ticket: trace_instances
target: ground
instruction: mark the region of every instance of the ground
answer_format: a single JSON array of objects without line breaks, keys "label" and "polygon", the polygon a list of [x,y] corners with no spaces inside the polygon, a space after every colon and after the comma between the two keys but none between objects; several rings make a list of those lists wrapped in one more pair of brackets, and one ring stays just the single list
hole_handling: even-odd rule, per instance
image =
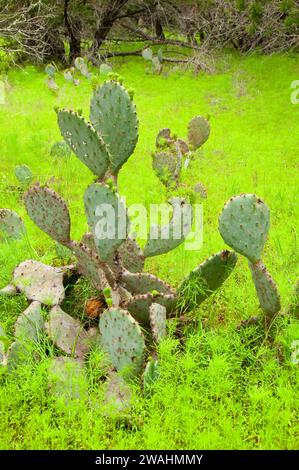
[{"label": "ground", "polygon": [[[184,183],[191,188],[200,180],[208,189],[208,198],[203,200],[204,234],[202,249],[186,252],[182,246],[170,253],[150,260],[146,264],[146,270],[177,286],[179,280],[209,255],[223,249],[225,245],[218,231],[218,217],[227,198],[244,192],[255,193],[265,201],[271,210],[271,229],[263,260],[279,286],[283,309],[266,338],[260,325],[237,331],[240,321],[260,312],[246,261],[242,259],[226,284],[195,313],[197,324],[186,329],[183,342],[177,338],[171,324],[169,335],[160,346],[161,376],[150,395],[143,397],[138,383],[135,388],[136,400],[126,422],[107,418],[101,413],[101,390],[97,380],[101,375],[101,352],[96,352],[90,360],[91,395],[89,405],[80,401],[67,411],[48,396],[46,374],[49,358],[44,358],[38,366],[27,366],[13,379],[2,376],[0,386],[0,449],[166,449],[296,449],[299,443],[298,396],[299,365],[291,362],[292,342],[299,339],[299,321],[287,314],[298,272],[298,172],[299,105],[291,104],[291,83],[299,78],[299,55],[283,55],[242,57],[225,54],[217,59],[214,73],[194,75],[190,70],[170,69],[160,76],[150,74],[142,58],[115,63],[113,69],[123,76],[125,86],[133,89],[140,125],[139,140],[135,153],[122,170],[120,178],[120,192],[126,196],[127,204],[140,203],[147,205],[165,201],[166,193],[151,169],[151,154],[158,129],[168,126],[181,137],[186,136],[188,120],[196,114],[210,115],[212,133],[198,158],[184,176]],[[53,187],[67,200],[71,212],[73,238],[79,239],[87,228],[82,203],[83,192],[92,179],[91,173],[75,158],[57,160],[50,156],[51,145],[60,139],[54,106],[80,109],[87,118],[92,84],[83,78],[77,88],[59,76],[60,94],[56,96],[46,87],[44,71],[27,67],[11,70],[7,75],[6,105],[0,105],[1,138],[0,143],[0,206],[15,210],[25,219],[28,235],[24,241],[0,245],[0,287],[6,285],[16,264],[29,258],[51,263],[56,256],[54,242],[31,223],[26,214],[14,172],[15,165],[25,163],[31,167],[36,179]],[[14,321],[26,306],[25,298],[0,299],[0,323],[11,336]],[[67,307],[69,311],[82,306],[89,290],[84,285]]]}]

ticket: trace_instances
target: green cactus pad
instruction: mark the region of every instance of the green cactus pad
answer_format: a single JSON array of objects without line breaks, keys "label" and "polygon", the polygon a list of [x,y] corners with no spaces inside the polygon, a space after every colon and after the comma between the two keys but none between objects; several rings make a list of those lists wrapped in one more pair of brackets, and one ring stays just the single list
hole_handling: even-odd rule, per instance
[{"label": "green cactus pad", "polygon": [[42,314],[41,303],[36,301],[31,303],[27,309],[19,316],[15,324],[15,337],[21,341],[25,341],[29,340],[37,342],[41,337],[42,332],[44,329],[44,320]]},{"label": "green cactus pad", "polygon": [[10,284],[4,287],[5,288],[0,289],[0,297],[3,296],[7,297],[11,297],[17,295],[17,291],[16,287],[12,284]]},{"label": "green cactus pad", "polygon": [[83,357],[88,353],[90,348],[87,334],[80,322],[63,311],[59,306],[54,306],[49,313],[49,318],[46,324],[46,330],[50,338],[57,347],[67,354],[76,357]]},{"label": "green cactus pad", "polygon": [[79,273],[86,277],[97,290],[103,290],[106,286],[107,282],[103,273],[99,266],[99,258],[97,254],[93,252],[85,245],[81,243],[80,244],[73,242],[72,247],[73,252],[77,258],[78,262],[78,269]]},{"label": "green cactus pad", "polygon": [[21,184],[25,186],[30,185],[33,179],[33,174],[30,168],[26,165],[19,165],[15,167],[15,175],[18,180]]},{"label": "green cactus pad", "polygon": [[166,307],[162,305],[155,303],[154,303],[150,305],[149,310],[149,315],[151,328],[154,341],[159,342],[162,338],[166,336]]},{"label": "green cactus pad", "polygon": [[37,226],[55,240],[64,245],[69,243],[70,239],[70,217],[67,205],[63,199],[54,191],[46,187],[41,187],[37,184],[28,190],[25,196],[25,204],[27,212],[30,217]]},{"label": "green cactus pad", "polygon": [[108,354],[113,365],[117,370],[128,369],[133,372],[139,372],[143,362],[145,343],[143,334],[138,324],[130,314],[124,310],[116,309],[112,309],[106,310],[101,316],[99,324],[101,336],[101,343],[104,349]]},{"label": "green cactus pad", "polygon": [[48,383],[50,395],[55,398],[62,401],[63,405],[66,406],[71,405],[76,400],[88,399],[88,381],[85,372],[84,364],[81,360],[63,356],[52,358],[48,371]]},{"label": "green cactus pad", "polygon": [[138,123],[135,106],[126,90],[118,83],[114,81],[106,81],[102,86],[95,91],[91,101],[90,118],[95,128],[103,138],[108,147],[111,158],[112,170],[113,174],[117,174],[120,169],[134,151],[138,138]]},{"label": "green cactus pad", "polygon": [[199,305],[218,289],[229,276],[236,265],[237,259],[237,255],[233,252],[225,250],[211,256],[190,273],[182,282],[178,289],[178,294],[179,298],[178,303],[179,309],[185,311],[194,309]]},{"label": "green cactus pad", "polygon": [[181,167],[181,162],[182,162],[180,153],[176,151],[172,152],[168,151],[154,153],[152,157],[152,165],[155,172],[160,181],[167,186],[176,183],[179,179]]},{"label": "green cactus pad", "polygon": [[249,265],[251,272],[257,295],[260,303],[260,306],[268,319],[271,319],[281,309],[280,298],[278,290],[275,281],[274,281],[264,265],[261,261],[254,263],[249,262]]},{"label": "green cactus pad", "polygon": [[8,239],[17,240],[23,238],[26,230],[24,224],[22,220],[18,215],[18,214],[8,209],[0,209],[0,241]]},{"label": "green cactus pad", "polygon": [[210,134],[210,123],[204,117],[200,116],[196,116],[189,122],[188,129],[188,138],[189,142],[193,149],[197,149],[203,145],[208,139]]},{"label": "green cactus pad", "polygon": [[119,247],[118,252],[120,256],[123,265],[125,269],[126,269],[132,273],[142,272],[144,267],[144,258],[143,253],[140,247],[136,241],[132,237],[128,237],[126,241]]},{"label": "green cactus pad", "polygon": [[150,319],[149,312],[150,306],[154,303],[156,303],[166,307],[166,311],[168,318],[174,312],[177,304],[177,299],[176,295],[172,294],[157,294],[149,293],[147,294],[142,294],[134,296],[125,303],[125,307],[136,320],[140,323],[146,326],[150,326]]},{"label": "green cactus pad", "polygon": [[114,372],[111,372],[108,377],[104,387],[104,400],[103,404],[104,412],[104,416],[117,419],[123,418],[127,415],[131,408],[132,396],[132,392],[129,384],[125,381],[123,377]]},{"label": "green cactus pad", "polygon": [[[171,200],[170,203],[173,207],[173,216],[169,224],[162,226],[152,226],[147,242],[144,249],[144,257],[150,257],[169,252],[184,242],[185,239],[191,229],[192,223],[192,207],[182,198],[176,197]],[[155,237],[151,237],[152,232],[156,233]],[[189,214],[191,217],[188,217]]]},{"label": "green cactus pad", "polygon": [[145,60],[150,61],[152,61],[153,57],[153,53],[151,48],[147,48],[142,51],[142,56]]},{"label": "green cactus pad", "polygon": [[58,122],[62,136],[75,154],[94,174],[101,178],[105,175],[109,165],[109,153],[107,147],[102,138],[92,126],[82,117],[72,111],[60,110],[58,113]]},{"label": "green cactus pad", "polygon": [[20,292],[24,293],[28,300],[37,301],[45,305],[50,305],[50,306],[59,304],[64,300],[65,294],[63,282],[64,274],[63,270],[59,268],[54,268],[33,260],[30,260],[23,262],[15,268],[13,276],[13,283]]},{"label": "green cactus pad", "polygon": [[[108,261],[115,251],[127,238],[129,227],[129,221],[125,205],[121,199],[117,194],[110,190],[108,186],[95,183],[88,187],[84,197],[85,209],[89,226],[93,234],[96,247],[100,256],[103,261]],[[107,209],[109,212],[111,221],[111,225],[107,223]],[[103,215],[99,214],[103,209]]]},{"label": "green cactus pad", "polygon": [[143,294],[150,293],[153,291],[157,291],[164,294],[173,294],[174,292],[170,285],[166,284],[165,282],[153,275],[146,273],[133,273],[125,271],[122,276],[121,282],[124,288],[134,295],[139,294]]},{"label": "green cactus pad", "polygon": [[270,223],[270,213],[269,209],[260,198],[253,194],[243,194],[232,198],[225,204],[219,219],[219,230],[222,237],[225,242],[236,251],[249,259],[253,263],[259,260],[268,234]]}]

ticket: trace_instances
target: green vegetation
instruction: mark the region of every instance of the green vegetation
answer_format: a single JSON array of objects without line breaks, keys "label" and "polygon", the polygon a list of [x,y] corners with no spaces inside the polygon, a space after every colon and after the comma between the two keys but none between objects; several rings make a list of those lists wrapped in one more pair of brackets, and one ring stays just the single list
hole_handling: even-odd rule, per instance
[{"label": "green vegetation", "polygon": [[[184,135],[187,124],[194,115],[209,116],[211,135],[199,155],[182,175],[182,183],[192,189],[199,180],[207,187],[208,198],[204,200],[204,243],[200,251],[185,251],[183,246],[161,256],[147,259],[145,269],[175,285],[208,256],[225,248],[218,230],[218,217],[226,199],[243,192],[255,193],[264,200],[271,210],[270,237],[263,251],[263,259],[280,288],[283,310],[265,336],[262,324],[236,329],[241,321],[259,313],[258,303],[245,258],[241,259],[225,285],[208,299],[194,312],[193,321],[182,327],[173,320],[169,322],[169,335],[159,344],[159,380],[148,386],[145,398],[136,382],[133,404],[125,420],[111,419],[104,414],[101,405],[104,387],[98,386],[108,370],[101,351],[95,349],[89,359],[88,370],[92,390],[89,402],[78,400],[66,409],[47,394],[47,369],[54,350],[49,344],[49,355],[37,365],[29,362],[14,376],[2,376],[0,397],[1,419],[0,448],[103,448],[187,448],[244,448],[298,448],[298,364],[291,363],[292,343],[299,339],[299,321],[286,314],[294,296],[294,287],[298,274],[298,228],[299,210],[297,202],[299,108],[290,103],[290,83],[298,78],[298,56],[249,57],[245,59],[228,55],[219,58],[218,70],[213,76],[165,69],[162,75],[145,74],[144,60],[115,63],[113,69],[124,77],[126,87],[132,87],[140,123],[139,130],[140,137],[134,154],[124,166],[119,178],[120,193],[126,196],[128,206],[134,203],[157,203],[168,198],[169,192],[160,183],[152,169],[152,154],[158,129],[169,126],[176,135]],[[55,74],[60,91],[56,95],[45,85],[45,73],[28,66],[24,71],[12,70],[7,76],[6,104],[0,108],[0,119],[2,134],[0,167],[2,178],[0,184],[0,206],[17,211],[24,219],[27,229],[26,239],[0,244],[1,287],[9,283],[13,268],[22,261],[31,258],[46,263],[62,263],[57,257],[57,245],[34,225],[27,216],[23,202],[23,189],[15,176],[15,165],[28,165],[35,179],[49,185],[67,201],[73,222],[72,239],[80,240],[87,228],[82,202],[85,189],[93,180],[91,173],[76,158],[51,155],[51,146],[60,139],[53,107],[82,109],[87,116],[92,82],[82,79],[78,88],[65,81],[63,74]],[[0,321],[10,341],[16,318],[26,307],[25,297],[0,298]],[[78,317],[82,316],[85,302],[94,292],[86,283],[80,281],[62,309]]]}]

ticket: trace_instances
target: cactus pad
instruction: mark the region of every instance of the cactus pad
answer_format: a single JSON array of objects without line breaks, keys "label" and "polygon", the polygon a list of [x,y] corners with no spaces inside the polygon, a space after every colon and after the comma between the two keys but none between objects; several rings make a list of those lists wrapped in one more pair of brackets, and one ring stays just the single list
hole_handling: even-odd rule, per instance
[{"label": "cactus pad", "polygon": [[55,240],[62,244],[68,244],[70,240],[70,215],[65,201],[56,193],[51,189],[37,185],[28,190],[25,196],[25,203],[28,214],[37,226]]},{"label": "cactus pad", "polygon": [[95,128],[103,138],[108,147],[111,156],[112,172],[116,174],[134,151],[138,138],[138,122],[135,107],[126,90],[118,83],[114,81],[106,81],[102,86],[95,91],[91,101],[90,118]]},{"label": "cactus pad", "polygon": [[63,137],[72,150],[83,163],[96,175],[100,178],[102,178],[108,169],[109,163],[109,153],[107,147],[102,138],[92,126],[84,118],[73,112],[65,110],[60,110],[58,113],[58,123]]},{"label": "cactus pad", "polygon": [[180,175],[181,165],[181,156],[179,152],[162,151],[164,152],[157,152],[153,154],[152,159],[152,165],[155,172],[160,181],[167,186],[168,186],[178,181]]},{"label": "cactus pad", "polygon": [[11,239],[15,240],[23,238],[25,232],[25,228],[24,224],[22,220],[18,215],[18,214],[8,209],[0,209],[0,241],[4,239]]},{"label": "cactus pad", "polygon": [[166,307],[162,305],[155,303],[154,303],[150,305],[149,310],[149,315],[151,328],[154,340],[154,341],[159,342],[165,335],[166,337]]},{"label": "cactus pad", "polygon": [[165,294],[173,294],[174,292],[170,285],[166,284],[165,282],[153,275],[146,273],[133,273],[126,271],[122,277],[122,284],[124,288],[134,295],[139,294],[145,294],[154,291]]},{"label": "cactus pad", "polygon": [[63,401],[63,405],[67,406],[73,402],[74,400],[87,398],[88,394],[88,382],[84,368],[84,363],[80,360],[64,356],[60,356],[53,359],[52,360],[48,370],[48,381],[49,391],[51,396]]},{"label": "cactus pad", "polygon": [[178,293],[179,299],[178,304],[180,310],[191,310],[197,307],[222,285],[224,281],[228,278],[235,266],[237,261],[236,253],[225,250],[218,253],[210,257],[189,274],[187,278],[182,282],[178,289]]},{"label": "cactus pad", "polygon": [[242,195],[231,198],[224,207],[219,219],[219,231],[224,241],[236,251],[249,259],[253,263],[259,260],[268,234],[270,223],[270,213],[269,208],[265,205],[263,201],[253,194],[242,194]]},{"label": "cactus pad", "polygon": [[106,281],[103,273],[99,266],[99,260],[97,260],[97,255],[90,250],[87,246],[81,243],[79,244],[74,242],[72,245],[72,249],[78,261],[78,269],[79,273],[85,276],[97,290],[103,290],[106,286]]},{"label": "cactus pad", "polygon": [[62,269],[58,268],[54,268],[33,260],[29,260],[22,263],[14,269],[13,282],[14,284],[20,292],[24,293],[28,300],[37,301],[45,305],[55,305],[59,304],[64,300],[65,294],[63,283],[64,274]]},{"label": "cactus pad", "polygon": [[112,308],[103,313],[100,319],[100,324],[101,342],[103,349],[107,352],[114,367],[118,370],[127,369],[127,368],[135,372],[135,373],[139,371],[143,362],[145,343],[142,332],[138,324],[128,312],[124,310],[120,310]]},{"label": "cactus pad", "polygon": [[158,149],[162,149],[166,147],[172,146],[175,142],[175,140],[172,136],[171,134],[171,130],[168,128],[164,128],[159,131],[157,136],[156,139],[156,146]]},{"label": "cactus pad", "polygon": [[132,273],[139,273],[143,271],[144,265],[144,257],[141,249],[137,242],[132,238],[128,237],[126,241],[119,247],[118,252],[120,256],[123,265],[126,269]]},{"label": "cactus pad", "polygon": [[188,129],[188,138],[189,142],[193,149],[197,149],[203,145],[208,139],[210,134],[210,126],[209,122],[204,117],[200,116],[196,116],[189,122]]},{"label": "cactus pad", "polygon": [[25,341],[30,340],[35,342],[39,340],[44,329],[44,320],[42,314],[41,303],[36,301],[30,304],[29,306],[18,318],[15,325],[15,337],[21,341]]},{"label": "cactus pad", "polygon": [[[186,237],[190,231],[192,226],[192,207],[183,199],[178,197],[172,199],[170,202],[173,207],[173,215],[169,224],[162,226],[152,226],[148,239],[144,249],[144,257],[150,257],[169,252],[184,242]],[[155,232],[155,237],[151,237],[152,232]]]},{"label": "cactus pad", "polygon": [[31,169],[26,165],[19,165],[15,167],[15,175],[18,180],[21,184],[25,186],[30,185],[33,179],[33,175]]},{"label": "cactus pad", "polygon": [[167,316],[170,316],[172,312],[174,312],[176,307],[177,299],[176,295],[172,294],[158,294],[148,293],[134,296],[126,302],[125,307],[138,322],[146,326],[150,326],[150,316],[149,312],[150,306],[154,303],[156,303],[166,307]]},{"label": "cactus pad", "polygon": [[126,413],[131,409],[132,392],[130,387],[125,381],[123,377],[114,372],[113,372],[108,375],[107,381],[105,385],[104,398],[104,415],[111,417],[119,418],[126,415]]},{"label": "cactus pad", "polygon": [[95,183],[88,187],[84,197],[85,209],[89,225],[93,234],[96,247],[100,256],[101,260],[105,261],[109,259],[120,245],[126,240],[129,228],[129,220],[127,214],[126,208],[121,198],[111,190],[108,186]]},{"label": "cactus pad", "polygon": [[1,289],[0,290],[0,296],[12,297],[13,296],[17,295],[17,290],[15,286],[11,284],[10,284],[5,287]]},{"label": "cactus pad", "polygon": [[280,298],[278,290],[276,284],[261,261],[254,263],[249,262],[249,265],[251,272],[257,295],[260,303],[260,306],[264,312],[267,318],[271,319],[281,309]]},{"label": "cactus pad", "polygon": [[82,357],[88,353],[90,348],[88,342],[88,337],[80,322],[63,311],[59,306],[56,306],[51,309],[46,327],[47,332],[50,338],[58,348],[67,354],[76,357]]}]

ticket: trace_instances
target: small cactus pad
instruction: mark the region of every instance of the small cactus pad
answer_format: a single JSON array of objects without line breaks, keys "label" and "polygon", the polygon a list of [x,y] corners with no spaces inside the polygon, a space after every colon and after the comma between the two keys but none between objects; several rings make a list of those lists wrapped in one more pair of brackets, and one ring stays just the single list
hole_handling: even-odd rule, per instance
[{"label": "small cactus pad", "polygon": [[224,241],[236,251],[249,259],[253,263],[259,260],[268,234],[270,223],[270,213],[269,208],[265,205],[263,201],[253,194],[244,194],[232,198],[225,204],[219,219],[219,231]]},{"label": "small cactus pad", "polygon": [[64,300],[65,294],[63,283],[64,274],[62,269],[49,266],[34,260],[30,260],[23,262],[15,268],[13,276],[13,282],[14,284],[20,292],[24,293],[28,300],[37,301],[45,305],[50,305],[50,306],[59,304]]},{"label": "small cactus pad", "polygon": [[157,152],[153,154],[152,159],[152,165],[155,172],[160,181],[167,186],[168,186],[178,181],[180,175],[181,163],[181,155],[177,152],[164,151],[162,152]]},{"label": "small cactus pad", "polygon": [[59,306],[56,306],[51,309],[46,327],[47,332],[50,338],[57,347],[67,354],[76,357],[82,357],[88,353],[90,348],[88,342],[88,338],[86,332],[80,322],[63,311]]},{"label": "small cactus pad", "polygon": [[162,338],[166,336],[166,307],[162,305],[155,303],[154,303],[150,305],[149,310],[150,323],[154,341],[159,342]]},{"label": "small cactus pad", "polygon": [[132,392],[130,386],[125,381],[123,377],[114,372],[110,373],[104,386],[104,400],[103,404],[104,408],[104,415],[107,416],[117,418],[125,417],[129,411],[131,407],[132,396]]},{"label": "small cactus pad", "polygon": [[35,224],[42,230],[55,240],[63,244],[68,244],[70,240],[70,215],[65,201],[54,191],[46,187],[41,187],[37,185],[28,190],[25,196],[25,203],[28,214]]},{"label": "small cactus pad", "polygon": [[200,116],[196,116],[189,122],[188,129],[188,138],[189,142],[193,149],[197,149],[203,145],[208,139],[210,134],[210,123],[204,117]]},{"label": "small cactus pad", "polygon": [[26,165],[19,165],[15,167],[15,175],[18,180],[21,184],[25,186],[30,185],[33,179],[33,175],[31,169]]},{"label": "small cactus pad", "polygon": [[16,287],[12,284],[10,284],[5,287],[1,289],[0,290],[0,297],[3,296],[7,297],[11,297],[17,295],[17,291]]},{"label": "small cactus pad", "polygon": [[18,215],[18,214],[8,209],[0,209],[0,240],[11,239],[15,240],[23,238],[25,232],[25,228],[24,224],[22,220]]},{"label": "small cactus pad", "polygon": [[237,255],[233,252],[225,250],[210,257],[193,270],[181,284],[178,289],[179,300],[178,304],[182,310],[187,310],[195,308],[205,300],[222,285],[224,281],[228,278],[235,266],[237,261]]},{"label": "small cactus pad", "polygon": [[79,273],[86,277],[97,290],[103,290],[106,286],[106,281],[103,273],[99,266],[99,258],[97,261],[98,255],[95,253],[91,252],[90,248],[81,243],[80,244],[73,242],[72,247],[73,252],[77,258],[78,262],[78,269]]},{"label": "small cactus pad", "polygon": [[140,247],[136,241],[132,237],[128,237],[126,241],[119,247],[118,252],[120,256],[123,265],[125,269],[126,269],[132,273],[142,272],[144,267],[144,258],[143,253]]},{"label": "small cactus pad", "polygon": [[160,226],[152,226],[144,250],[144,257],[150,257],[169,252],[184,242],[186,237],[190,231],[192,226],[192,206],[186,203],[184,199],[178,197],[171,199],[170,203],[173,207],[173,215],[170,222],[162,227]]},{"label": "small cactus pad", "polygon": [[142,56],[145,60],[152,61],[153,57],[153,53],[151,48],[147,48],[142,51]]},{"label": "small cactus pad", "polygon": [[261,261],[254,263],[249,262],[249,265],[251,272],[257,295],[260,303],[260,306],[264,312],[267,318],[271,319],[281,309],[280,298],[278,290],[275,281],[274,281],[264,265]]},{"label": "small cactus pad", "polygon": [[5,359],[5,364],[6,362],[8,372],[12,372],[20,366],[22,366],[25,364],[29,364],[34,362],[38,362],[40,359],[40,355],[36,348],[33,349],[31,345],[26,341],[21,341],[17,340],[11,344],[7,352]]},{"label": "small cactus pad", "polygon": [[159,131],[157,136],[156,139],[156,146],[158,149],[162,149],[166,147],[172,146],[175,142],[175,140],[172,136],[171,134],[171,130],[168,128],[164,128]]},{"label": "small cactus pad", "polygon": [[93,127],[82,117],[72,111],[62,110],[58,112],[58,122],[61,133],[65,140],[72,150],[83,163],[96,175],[100,178],[102,178],[106,172],[109,165],[109,153],[107,147],[102,138]]},{"label": "small cactus pad", "polygon": [[22,341],[28,341],[28,340],[37,342],[40,338],[43,330],[44,330],[44,320],[42,314],[41,303],[36,301],[31,303],[27,309],[19,316],[15,324],[15,337]]},{"label": "small cactus pad", "polygon": [[182,155],[185,155],[189,152],[189,148],[187,143],[182,139],[178,139],[176,143],[176,144]]},{"label": "small cactus pad", "polygon": [[138,324],[130,314],[126,310],[114,309],[112,308],[103,313],[100,319],[99,326],[100,324],[101,342],[103,348],[108,354],[113,365],[118,370],[127,369],[127,368],[135,372],[135,373],[139,371],[142,365],[143,361],[145,346],[144,336]]},{"label": "small cactus pad", "polygon": [[154,291],[165,294],[173,294],[174,292],[172,288],[167,284],[163,281],[155,276],[147,273],[132,273],[128,271],[125,271],[122,277],[121,281],[124,288],[134,295],[139,294],[145,294]]},{"label": "small cactus pad", "polygon": [[114,81],[106,81],[102,86],[95,91],[91,101],[90,118],[95,128],[103,138],[108,147],[111,157],[112,171],[115,175],[133,152],[137,143],[138,137],[138,122],[135,107],[127,91],[118,83]]},{"label": "small cactus pad", "polygon": [[120,197],[107,186],[95,183],[87,188],[84,198],[85,208],[89,226],[93,234],[96,247],[102,261],[107,261],[115,251],[127,238],[129,227],[129,222],[125,205]]},{"label": "small cactus pad", "polygon": [[88,381],[85,373],[84,364],[81,360],[63,356],[53,358],[48,369],[48,383],[50,395],[55,398],[61,400],[65,406],[69,405],[75,400],[88,398]]},{"label": "small cactus pad", "polygon": [[150,315],[149,311],[150,307],[153,303],[156,303],[166,307],[167,316],[170,316],[175,310],[177,302],[177,297],[173,294],[169,294],[150,293],[144,294],[137,295],[133,297],[126,302],[125,307],[138,322],[146,326],[150,326]]}]

